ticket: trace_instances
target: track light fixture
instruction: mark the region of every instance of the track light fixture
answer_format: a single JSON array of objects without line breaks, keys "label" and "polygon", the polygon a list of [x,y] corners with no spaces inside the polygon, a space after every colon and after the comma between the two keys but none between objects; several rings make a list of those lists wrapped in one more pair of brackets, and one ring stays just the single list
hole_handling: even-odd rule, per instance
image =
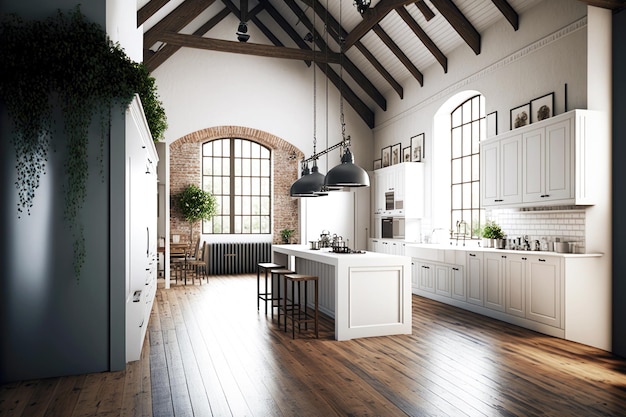
[{"label": "track light fixture", "polygon": [[365,13],[369,8],[371,4],[371,0],[354,0],[354,7],[355,5],[357,9],[360,14],[361,14]]},{"label": "track light fixture", "polygon": [[241,21],[238,26],[237,33],[237,38],[239,42],[246,42],[249,40],[250,36],[251,35],[247,34],[248,29],[247,27],[247,23],[243,21]]}]

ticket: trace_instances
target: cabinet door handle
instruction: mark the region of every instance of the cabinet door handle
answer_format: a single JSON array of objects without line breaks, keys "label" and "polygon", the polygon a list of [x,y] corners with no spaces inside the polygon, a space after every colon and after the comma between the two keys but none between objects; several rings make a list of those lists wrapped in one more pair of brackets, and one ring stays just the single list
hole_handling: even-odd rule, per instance
[{"label": "cabinet door handle", "polygon": [[541,262],[546,262],[546,260],[544,259],[539,258],[538,261]]}]

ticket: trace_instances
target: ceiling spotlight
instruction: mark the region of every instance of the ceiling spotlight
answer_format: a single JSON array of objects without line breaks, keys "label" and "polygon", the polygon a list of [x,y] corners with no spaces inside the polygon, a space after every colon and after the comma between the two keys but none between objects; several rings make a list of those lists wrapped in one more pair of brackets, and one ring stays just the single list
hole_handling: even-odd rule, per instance
[{"label": "ceiling spotlight", "polygon": [[243,21],[239,23],[237,31],[237,38],[239,42],[246,42],[249,40],[250,36],[251,35],[247,34],[248,29],[247,27],[247,23]]},{"label": "ceiling spotlight", "polygon": [[361,14],[365,13],[369,8],[371,3],[371,0],[354,0],[354,4],[359,12]]}]

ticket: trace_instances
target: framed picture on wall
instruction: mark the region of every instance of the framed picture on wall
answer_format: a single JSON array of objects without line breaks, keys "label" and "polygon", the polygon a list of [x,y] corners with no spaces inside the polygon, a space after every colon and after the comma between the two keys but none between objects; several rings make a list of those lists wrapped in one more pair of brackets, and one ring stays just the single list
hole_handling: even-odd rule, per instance
[{"label": "framed picture on wall", "polygon": [[391,162],[391,146],[387,146],[381,150],[381,153],[382,167],[386,167],[390,166]]},{"label": "framed picture on wall", "polygon": [[409,146],[404,148],[403,147],[402,158],[402,162],[410,162],[411,160],[411,147]]},{"label": "framed picture on wall", "polygon": [[411,137],[411,161],[415,162],[419,162],[423,159],[424,155],[424,133]]},{"label": "framed picture on wall", "polygon": [[381,159],[377,159],[373,161],[373,169],[376,170],[381,168],[382,166],[382,161]]},{"label": "framed picture on wall", "polygon": [[488,114],[486,118],[486,137],[489,138],[497,135],[497,111]]},{"label": "framed picture on wall", "polygon": [[530,116],[530,103],[527,103],[510,110],[510,129],[512,130],[519,127],[525,126],[531,123]]},{"label": "framed picture on wall", "polygon": [[538,121],[544,120],[553,116],[554,102],[554,93],[551,93],[535,99],[531,101],[530,105],[531,123],[534,123]]},{"label": "framed picture on wall", "polygon": [[399,143],[397,144],[392,146],[391,149],[391,165],[394,165],[400,163],[402,155],[401,154],[401,144]]}]

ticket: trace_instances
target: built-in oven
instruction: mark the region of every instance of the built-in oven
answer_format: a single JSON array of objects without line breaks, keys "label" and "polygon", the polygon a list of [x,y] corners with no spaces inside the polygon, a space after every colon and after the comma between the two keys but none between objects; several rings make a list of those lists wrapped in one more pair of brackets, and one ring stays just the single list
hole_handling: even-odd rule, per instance
[{"label": "built-in oven", "polygon": [[388,191],[386,192],[385,193],[385,210],[389,211],[395,209],[394,198],[394,191]]},{"label": "built-in oven", "polygon": [[401,217],[385,217],[381,219],[381,230],[382,238],[395,239],[403,239],[405,236],[405,219]]}]

